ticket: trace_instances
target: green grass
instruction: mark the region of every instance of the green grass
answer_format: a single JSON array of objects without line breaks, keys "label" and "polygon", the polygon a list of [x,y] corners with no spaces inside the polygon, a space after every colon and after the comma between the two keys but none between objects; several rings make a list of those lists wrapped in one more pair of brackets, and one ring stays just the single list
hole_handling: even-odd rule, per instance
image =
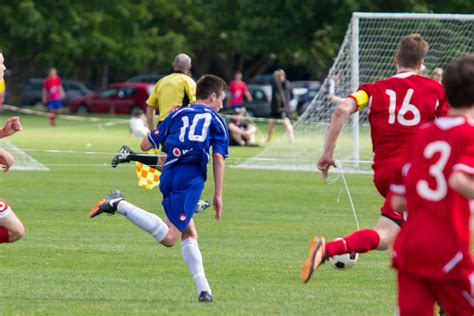
[{"label": "green grass", "polygon": [[[160,246],[149,236],[120,216],[101,216],[93,220],[87,218],[87,211],[99,199],[113,188],[120,188],[132,203],[163,216],[160,191],[144,191],[137,186],[132,166],[120,166],[116,169],[103,166],[60,166],[56,164],[102,164],[110,162],[111,155],[66,154],[30,151],[31,155],[52,170],[45,172],[10,172],[0,175],[0,196],[12,206],[25,225],[27,234],[19,243],[0,245],[0,315],[50,315],[211,314],[259,315],[264,314],[353,315],[393,315],[396,300],[394,274],[389,267],[389,252],[374,252],[360,256],[358,264],[349,271],[337,271],[325,264],[306,286],[299,281],[299,269],[305,257],[310,237],[317,232],[331,239],[353,231],[355,227],[347,197],[340,183],[323,185],[319,174],[311,172],[256,171],[227,167],[225,177],[223,222],[214,222],[212,210],[195,216],[208,280],[212,286],[215,302],[208,305],[197,304],[197,294],[182,257],[179,244],[171,250]],[[101,129],[88,123],[59,121],[57,128],[49,128],[46,118],[22,116],[24,132],[9,138],[18,147],[29,149],[57,149],[114,153],[123,143],[137,148],[139,141],[129,136],[125,124]],[[348,179],[362,226],[372,226],[377,220],[381,199],[373,186],[370,175],[349,175]],[[253,156],[265,148],[231,148],[230,166],[243,158]],[[214,190],[211,176],[202,195],[210,198]],[[3,122],[7,116],[4,112],[0,118]]]}]

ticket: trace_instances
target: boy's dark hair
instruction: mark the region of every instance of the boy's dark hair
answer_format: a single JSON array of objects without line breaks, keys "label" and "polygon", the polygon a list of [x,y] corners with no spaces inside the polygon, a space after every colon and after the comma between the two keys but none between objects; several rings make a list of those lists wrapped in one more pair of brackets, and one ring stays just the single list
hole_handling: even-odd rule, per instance
[{"label": "boy's dark hair", "polygon": [[199,99],[206,100],[214,93],[219,97],[223,91],[227,90],[227,85],[225,81],[221,78],[217,76],[208,74],[203,76],[198,80],[196,90],[196,98]]},{"label": "boy's dark hair", "polygon": [[136,110],[133,114],[133,116],[136,118],[140,118],[140,115],[141,117],[144,113],[145,112],[141,109]]},{"label": "boy's dark hair", "polygon": [[443,77],[442,82],[446,92],[446,95],[449,105],[454,108],[468,108],[474,105],[474,54],[471,53],[455,59],[449,63]]},{"label": "boy's dark hair", "polygon": [[425,58],[429,49],[429,45],[420,34],[412,34],[405,36],[400,40],[398,50],[398,62],[400,66],[410,68],[414,68],[418,66],[421,61]]}]

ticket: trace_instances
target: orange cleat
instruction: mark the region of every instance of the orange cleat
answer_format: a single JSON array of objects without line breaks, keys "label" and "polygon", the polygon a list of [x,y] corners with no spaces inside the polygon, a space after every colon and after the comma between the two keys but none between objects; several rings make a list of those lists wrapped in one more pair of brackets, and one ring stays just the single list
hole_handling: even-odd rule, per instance
[{"label": "orange cleat", "polygon": [[305,261],[301,270],[301,281],[306,284],[310,279],[314,271],[322,264],[326,261],[325,254],[325,247],[326,243],[324,238],[322,237],[315,236],[311,241],[308,255]]}]

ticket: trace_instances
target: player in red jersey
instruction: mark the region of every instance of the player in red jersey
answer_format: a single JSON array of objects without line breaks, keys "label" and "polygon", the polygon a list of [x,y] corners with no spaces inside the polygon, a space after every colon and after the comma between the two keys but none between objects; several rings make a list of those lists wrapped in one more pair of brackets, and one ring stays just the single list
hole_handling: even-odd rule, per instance
[{"label": "player in red jersey", "polygon": [[385,202],[381,209],[381,216],[374,229],[363,229],[355,232],[343,238],[339,238],[326,244],[325,239],[317,236],[312,239],[308,256],[301,270],[301,278],[303,282],[307,282],[315,270],[331,256],[349,253],[364,253],[375,249],[382,250],[388,249],[392,244],[404,221],[402,216],[391,208],[389,187],[394,177],[407,160],[415,134],[423,123],[432,121],[438,116],[446,114],[448,108],[443,87],[437,81],[416,74],[421,68],[428,50],[428,43],[418,34],[411,34],[402,38],[394,60],[398,70],[397,74],[384,80],[362,85],[357,91],[344,100],[336,109],[330,125],[324,151],[317,164],[318,169],[322,172],[323,180],[327,180],[328,169],[335,164],[333,156],[337,138],[343,126],[349,115],[366,107],[368,108],[374,157],[373,169],[375,186],[381,195],[385,198]]},{"label": "player in red jersey", "polygon": [[[22,238],[24,234],[24,227],[22,223],[4,200],[0,199],[0,243],[14,242]],[[22,128],[20,121],[18,117],[9,118],[0,131],[0,138],[9,136],[21,130]],[[0,167],[6,173],[10,167],[14,162],[14,157],[4,149],[0,147]],[[3,80],[5,68],[3,55],[0,51],[0,81]]]},{"label": "player in red jersey", "polygon": [[56,117],[60,114],[62,105],[62,101],[65,97],[65,93],[62,84],[60,76],[57,74],[57,70],[53,67],[51,67],[48,75],[44,80],[43,84],[42,95],[43,103],[47,103],[49,115],[50,123],[53,127],[55,125]]},{"label": "player in red jersey", "polygon": [[433,315],[433,306],[435,301],[439,301],[450,315],[474,315],[474,268],[473,259],[470,253],[470,218],[474,211],[474,53],[453,61],[448,66],[443,81],[451,108],[447,117],[443,117],[423,126],[417,136],[416,145],[411,153],[409,161],[403,169],[405,176],[403,180],[391,185],[390,189],[393,193],[392,206],[400,211],[407,210],[407,220],[396,239],[392,255],[394,267],[398,270],[398,303],[400,315]]},{"label": "player in red jersey", "polygon": [[229,90],[230,96],[229,101],[232,109],[241,108],[243,105],[243,96],[245,96],[249,102],[252,101],[252,97],[248,89],[246,83],[242,79],[242,74],[240,71],[236,71],[234,75],[234,79],[229,85]]}]

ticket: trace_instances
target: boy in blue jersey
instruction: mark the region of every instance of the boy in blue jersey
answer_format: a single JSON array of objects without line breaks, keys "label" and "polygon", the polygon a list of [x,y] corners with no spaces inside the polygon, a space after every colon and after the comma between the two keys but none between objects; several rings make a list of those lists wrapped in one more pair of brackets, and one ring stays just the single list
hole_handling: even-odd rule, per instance
[{"label": "boy in blue jersey", "polygon": [[167,217],[165,221],[156,215],[143,210],[124,200],[123,196],[117,189],[102,199],[89,213],[89,217],[94,217],[104,212],[110,214],[119,213],[150,234],[159,242],[167,247],[172,247],[181,236],[182,242],[182,254],[193,278],[199,294],[199,302],[212,302],[211,290],[204,273],[201,253],[198,246],[196,227],[192,218],[196,204],[203,189],[207,174],[207,164],[210,159],[209,148],[213,146],[213,165],[215,190],[213,202],[216,220],[220,221],[223,203],[222,195],[225,160],[228,155],[228,133],[224,120],[216,113],[221,109],[227,85],[221,78],[213,75],[205,75],[197,82],[196,95],[196,103],[190,107],[180,109],[168,116],[159,127],[151,132],[142,142],[141,149],[146,151],[152,148],[158,148],[164,138],[167,152],[167,157],[160,180],[160,189],[163,195],[162,203]]}]

